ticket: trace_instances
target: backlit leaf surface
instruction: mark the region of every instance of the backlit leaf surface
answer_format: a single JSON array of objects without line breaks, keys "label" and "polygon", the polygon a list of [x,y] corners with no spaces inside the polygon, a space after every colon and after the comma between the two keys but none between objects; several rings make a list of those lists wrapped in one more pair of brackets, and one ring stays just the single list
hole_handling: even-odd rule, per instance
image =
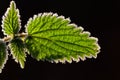
[{"label": "backlit leaf surface", "polygon": [[20,63],[21,68],[24,68],[24,64],[25,66],[24,62],[26,61],[25,57],[26,59],[25,48],[24,50],[25,47],[22,40],[20,38],[16,38],[12,40],[9,46],[10,46],[11,52],[12,55],[16,62]]},{"label": "backlit leaf surface", "polygon": [[38,60],[45,60],[53,62],[62,62],[64,63],[65,61],[70,62],[72,62],[72,60],[77,61],[81,60],[79,59],[85,60],[86,57],[90,58],[92,57],[96,58],[100,48],[97,43],[97,38],[91,37],[89,32],[84,32],[82,27],[79,27],[74,24],[71,24],[69,19],[67,18],[66,20],[63,16],[59,16],[56,14],[48,13],[44,13],[42,14],[36,15],[32,18],[30,18],[26,26],[26,31],[28,34],[28,36],[25,41],[26,45],[27,48],[29,52],[32,56]]},{"label": "backlit leaf surface", "polygon": [[4,16],[3,15],[2,28],[5,35],[12,35],[17,34],[20,28],[20,20],[19,11],[20,10],[16,9],[16,5],[14,1],[11,1],[10,6],[7,10]]},{"label": "backlit leaf surface", "polygon": [[3,69],[6,62],[8,58],[8,55],[6,49],[7,49],[5,44],[1,39],[0,41],[0,74],[2,72],[2,68]]}]

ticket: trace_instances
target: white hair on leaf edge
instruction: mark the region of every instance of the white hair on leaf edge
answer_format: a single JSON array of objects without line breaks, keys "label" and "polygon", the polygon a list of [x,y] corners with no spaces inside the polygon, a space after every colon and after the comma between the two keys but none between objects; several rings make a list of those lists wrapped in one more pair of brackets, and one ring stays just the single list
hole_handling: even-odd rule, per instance
[{"label": "white hair on leaf edge", "polygon": [[19,27],[18,25],[19,28],[18,33],[20,31],[21,27],[21,23],[20,16],[19,9],[16,8],[16,5],[14,1],[12,1],[11,0],[10,5],[7,9],[5,13],[2,18],[2,23],[1,27],[2,25],[2,30],[5,36],[6,35],[7,35],[4,29],[4,23],[5,25],[4,21],[6,17],[7,17],[10,10],[12,6],[13,3],[14,5],[14,7],[16,14],[17,12],[18,22]]},{"label": "white hair on leaf edge", "polygon": [[0,68],[0,73],[2,73],[2,69],[4,68],[6,63],[7,63],[8,57],[8,50],[7,52],[8,47],[6,45],[3,40],[0,39],[0,43],[4,44],[5,48],[6,58],[3,63],[3,64]]},{"label": "white hair on leaf edge", "polygon": [[[76,59],[72,57],[71,56],[71,60],[63,59],[64,60],[59,59],[51,61],[51,62],[55,62],[56,63],[60,62],[64,63],[67,62],[71,63],[73,61],[79,62],[81,58],[82,61],[86,60],[86,58],[92,58],[92,57],[96,58],[98,56],[93,55],[90,54],[90,55],[85,54],[83,57],[80,57],[80,56]],[[87,31],[84,31],[84,28],[80,26],[75,25],[77,24],[71,23],[69,24],[67,25],[69,26],[73,26],[74,28],[75,29],[80,31],[81,32],[79,33],[84,35],[85,33],[85,37],[90,37],[90,39],[95,39],[96,41],[96,43],[93,44],[97,44],[98,48],[99,51],[100,48],[97,42],[98,40],[97,38],[93,37],[91,37],[91,33]],[[58,16],[58,14],[56,13],[49,12],[47,13],[46,11],[45,13],[41,13],[37,15],[39,16],[35,15],[34,15],[33,19],[35,19],[37,17],[43,17],[49,15],[47,16],[51,15],[51,19],[53,17],[56,17],[56,19],[63,19],[63,22],[65,20],[71,22],[70,18],[66,18],[63,16]],[[31,23],[32,18],[30,18],[29,22],[28,20],[28,25],[30,21]],[[95,54],[98,55],[96,54],[100,52],[98,52]]]}]

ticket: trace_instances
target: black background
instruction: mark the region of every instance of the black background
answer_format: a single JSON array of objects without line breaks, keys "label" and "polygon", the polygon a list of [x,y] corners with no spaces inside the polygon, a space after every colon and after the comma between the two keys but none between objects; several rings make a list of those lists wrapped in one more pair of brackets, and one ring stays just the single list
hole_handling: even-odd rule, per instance
[{"label": "black background", "polygon": [[[22,21],[22,26],[24,26],[29,18],[38,13],[49,12],[58,13],[59,15],[63,15],[67,18],[69,16],[73,24],[74,23],[75,23],[80,26],[84,27],[85,32],[86,31],[90,31],[92,36],[98,37],[99,39],[99,43],[101,47],[101,51],[98,55],[97,59],[88,59],[83,62],[82,60],[78,63],[73,62],[72,64],[60,64],[62,63],[57,64],[46,62],[39,61],[39,62],[29,56],[27,58],[25,69],[21,69],[17,63],[13,60],[11,56],[10,56],[8,61],[4,68],[2,73],[0,75],[0,80],[120,80],[119,76],[120,74],[120,65],[119,67],[120,62],[119,57],[120,59],[120,50],[119,52],[120,44],[120,27],[120,14],[119,9],[120,11],[120,5],[118,1],[114,0],[63,0],[13,0],[16,2],[17,6],[20,10],[21,17]],[[2,20],[2,17],[4,13],[9,5],[10,0],[0,0],[0,20]],[[0,30],[0,36],[3,37],[2,33]],[[1,26],[0,29],[1,30]]]}]

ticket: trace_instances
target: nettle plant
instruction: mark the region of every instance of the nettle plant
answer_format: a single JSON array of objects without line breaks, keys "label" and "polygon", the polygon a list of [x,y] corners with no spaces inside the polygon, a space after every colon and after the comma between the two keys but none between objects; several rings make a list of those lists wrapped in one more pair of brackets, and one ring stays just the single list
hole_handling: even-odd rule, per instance
[{"label": "nettle plant", "polygon": [[25,26],[25,32],[19,33],[19,32],[21,28],[21,23],[20,18],[19,11],[20,10],[16,9],[16,5],[14,1],[11,1],[10,6],[7,10],[5,14],[2,19],[2,30],[5,37],[0,39],[0,71],[1,73],[4,66],[4,65],[7,61],[9,56],[8,51],[10,50],[11,53],[16,62],[19,63],[21,68],[24,68],[26,59],[26,54],[28,54],[39,61],[42,60],[42,61],[46,61],[58,63],[59,62],[63,63],[67,62],[71,63],[73,61],[79,62],[81,60],[85,60],[87,56],[87,58],[92,58],[92,57],[96,58],[98,53],[100,52],[100,48],[98,44],[98,39],[94,37],[91,37],[89,32],[83,31],[83,28],[71,23],[69,18],[65,19],[64,16],[58,16],[57,14],[49,13],[41,13],[37,15],[34,15],[32,19],[31,17],[28,22]]}]

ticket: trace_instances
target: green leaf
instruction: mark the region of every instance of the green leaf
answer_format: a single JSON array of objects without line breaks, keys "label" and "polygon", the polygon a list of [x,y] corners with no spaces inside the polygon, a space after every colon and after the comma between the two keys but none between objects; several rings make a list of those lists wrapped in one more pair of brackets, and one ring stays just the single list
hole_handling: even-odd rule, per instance
[{"label": "green leaf", "polygon": [[26,60],[25,47],[23,42],[20,38],[16,38],[12,40],[9,46],[10,46],[11,52],[11,53],[13,57],[18,64],[19,61],[21,68],[24,68],[25,63],[24,63]]},{"label": "green leaf", "polygon": [[5,35],[12,35],[17,34],[20,28],[20,20],[19,11],[20,10],[16,9],[16,5],[14,1],[11,1],[10,6],[7,10],[4,16],[3,15],[2,27],[2,31],[3,31]]},{"label": "green leaf", "polygon": [[3,67],[4,69],[4,65],[5,65],[8,58],[8,53],[7,55],[6,47],[5,43],[1,40],[0,41],[0,72],[1,74]]},{"label": "green leaf", "polygon": [[38,60],[45,60],[53,62],[62,62],[64,63],[65,61],[69,62],[76,61],[78,62],[81,58],[81,60],[85,60],[86,57],[90,58],[92,57],[96,58],[98,53],[99,53],[100,48],[97,42],[98,42],[97,38],[91,37],[89,32],[85,32],[82,27],[78,27],[74,24],[71,24],[69,19],[67,18],[66,20],[63,16],[59,16],[56,14],[48,13],[44,13],[42,14],[36,15],[28,21],[28,23],[26,26],[26,31],[28,34],[28,36],[25,41],[28,51],[32,56],[33,57]]}]

